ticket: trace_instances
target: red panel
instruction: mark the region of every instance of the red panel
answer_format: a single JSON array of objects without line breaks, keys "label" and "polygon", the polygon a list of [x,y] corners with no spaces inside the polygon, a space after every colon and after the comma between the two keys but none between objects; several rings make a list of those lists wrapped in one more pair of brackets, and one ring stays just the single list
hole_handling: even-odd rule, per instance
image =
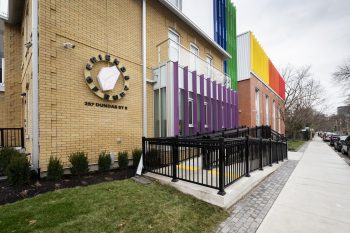
[{"label": "red panel", "polygon": [[270,81],[269,85],[277,94],[279,91],[279,76],[280,76],[277,70],[274,66],[270,60],[269,61],[269,77]]},{"label": "red panel", "polygon": [[279,83],[279,94],[280,96],[284,101],[285,97],[285,82],[283,78],[281,77],[280,76]]}]

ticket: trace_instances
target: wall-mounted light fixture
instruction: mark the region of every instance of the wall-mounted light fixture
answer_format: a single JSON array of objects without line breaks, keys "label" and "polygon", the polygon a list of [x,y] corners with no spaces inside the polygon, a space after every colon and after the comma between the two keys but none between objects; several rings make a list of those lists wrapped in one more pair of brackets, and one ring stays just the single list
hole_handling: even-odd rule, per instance
[{"label": "wall-mounted light fixture", "polygon": [[32,48],[32,42],[30,41],[24,44],[24,45],[28,50],[31,46]]},{"label": "wall-mounted light fixture", "polygon": [[75,45],[69,42],[67,42],[63,44],[64,48],[69,49],[74,49],[75,47]]},{"label": "wall-mounted light fixture", "polygon": [[24,98],[26,95],[26,93],[24,92],[20,94],[21,98]]}]

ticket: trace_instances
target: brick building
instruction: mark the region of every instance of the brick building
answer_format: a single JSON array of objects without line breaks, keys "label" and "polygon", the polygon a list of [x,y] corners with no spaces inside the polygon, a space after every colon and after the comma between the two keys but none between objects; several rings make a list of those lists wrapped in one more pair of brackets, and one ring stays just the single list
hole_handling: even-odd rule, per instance
[{"label": "brick building", "polygon": [[283,119],[284,109],[285,87],[285,82],[264,51],[252,32],[248,32],[237,36],[237,43],[238,69],[238,93],[239,125],[245,125],[251,127],[263,125],[269,125],[276,131],[282,134],[285,134],[285,127]]},{"label": "brick building", "polygon": [[73,1],[65,0],[44,1],[32,0],[14,0],[9,2],[9,13],[6,19],[4,37],[6,78],[5,83],[5,90],[0,96],[0,127],[24,127],[26,152],[30,154],[33,167],[45,172],[50,156],[58,156],[68,167],[68,155],[77,151],[87,152],[91,164],[97,163],[98,154],[105,150],[114,155],[120,151],[141,148],[141,135],[154,136],[164,136],[185,135],[212,130],[238,126],[237,109],[237,92],[231,88],[232,84],[230,77],[226,75],[224,61],[232,59],[231,55],[183,14],[178,8],[178,1],[106,0]]}]

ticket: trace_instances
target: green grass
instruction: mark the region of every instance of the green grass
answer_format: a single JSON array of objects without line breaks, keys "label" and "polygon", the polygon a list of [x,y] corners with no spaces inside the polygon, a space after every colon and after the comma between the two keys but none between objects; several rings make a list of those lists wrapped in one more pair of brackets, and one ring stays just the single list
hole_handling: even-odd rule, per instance
[{"label": "green grass", "polygon": [[288,150],[292,151],[296,151],[299,147],[305,143],[305,141],[299,140],[289,140],[288,143]]},{"label": "green grass", "polygon": [[188,195],[183,194],[173,188],[155,183],[147,185],[141,185],[131,180],[124,180],[104,183],[85,187],[80,187],[69,189],[64,189],[40,195],[11,204],[0,206],[0,232],[66,232],[133,232],[211,232],[224,220],[228,217],[228,213],[219,208],[200,201]]}]

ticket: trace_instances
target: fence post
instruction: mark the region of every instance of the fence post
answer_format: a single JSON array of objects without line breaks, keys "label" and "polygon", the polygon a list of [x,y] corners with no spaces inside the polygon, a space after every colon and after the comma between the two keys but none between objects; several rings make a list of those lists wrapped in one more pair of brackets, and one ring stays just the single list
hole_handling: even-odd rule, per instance
[{"label": "fence post", "polygon": [[256,126],[255,129],[256,133],[255,131],[256,135],[255,135],[257,139],[258,137],[258,126]]},{"label": "fence post", "polygon": [[286,153],[286,158],[288,161],[288,143],[286,138],[286,146],[285,144],[286,149],[285,147]]},{"label": "fence post", "polygon": [[250,128],[248,126],[247,131],[247,135],[245,136],[250,136]]},{"label": "fence post", "polygon": [[0,143],[0,147],[5,147],[4,144],[4,133],[3,129],[0,129],[0,136],[1,140]]},{"label": "fence post", "polygon": [[176,165],[178,164],[178,137],[177,135],[174,139],[174,141],[172,147],[173,156],[172,163],[173,161],[172,167],[172,171],[173,175],[172,178],[172,182],[176,182],[178,181],[177,174],[177,169]]},{"label": "fence post", "polygon": [[146,156],[146,147],[145,149],[146,145],[145,147],[146,143],[146,138],[144,137],[142,137],[142,151],[143,161],[143,166],[142,173],[144,173],[145,166],[144,165],[146,164],[145,161],[147,159]]},{"label": "fence post", "polygon": [[225,138],[221,137],[219,139],[219,190],[218,194],[223,196],[224,195],[226,194],[224,190],[224,181],[225,175],[224,166],[225,148],[224,139]]},{"label": "fence post", "polygon": [[21,128],[21,147],[23,148],[25,147],[24,143],[25,145],[24,140],[24,128]]},{"label": "fence post", "polygon": [[246,166],[246,177],[250,177],[249,164],[249,136],[246,136],[245,149],[245,158],[246,162],[245,160]]},{"label": "fence post", "polygon": [[276,163],[279,164],[279,147],[280,145],[278,140],[277,138],[276,145]]},{"label": "fence post", "polygon": [[272,140],[273,139],[269,138],[269,160],[270,164],[268,165],[272,166]]},{"label": "fence post", "polygon": [[260,164],[260,170],[263,170],[263,140],[264,139],[260,138],[259,145],[259,150]]}]

